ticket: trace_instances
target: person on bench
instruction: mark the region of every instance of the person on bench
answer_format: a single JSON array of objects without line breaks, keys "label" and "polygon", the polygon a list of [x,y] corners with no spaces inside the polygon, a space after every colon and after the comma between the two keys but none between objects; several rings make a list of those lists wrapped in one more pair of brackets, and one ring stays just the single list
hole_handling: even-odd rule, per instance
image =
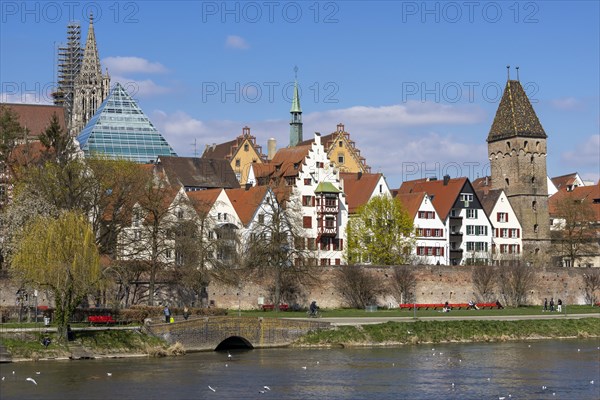
[{"label": "person on bench", "polygon": [[471,300],[468,302],[468,306],[467,309],[471,309],[472,308],[478,310],[479,310],[479,309],[475,302]]},{"label": "person on bench", "polygon": [[442,312],[450,312],[451,308],[449,305],[448,301],[446,301],[442,310]]}]

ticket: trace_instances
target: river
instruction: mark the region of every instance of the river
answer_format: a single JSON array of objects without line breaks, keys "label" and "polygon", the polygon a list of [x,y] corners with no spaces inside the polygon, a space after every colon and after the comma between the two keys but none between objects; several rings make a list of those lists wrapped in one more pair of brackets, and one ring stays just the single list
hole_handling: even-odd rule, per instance
[{"label": "river", "polygon": [[[576,340],[548,340],[515,342],[421,345],[380,348],[313,349],[268,349],[231,352],[231,358],[224,352],[194,353],[175,358],[141,358],[63,361],[20,362],[0,365],[0,392],[2,399],[101,399],[105,400],[120,399],[316,399],[501,399],[600,399],[600,340],[596,339]],[[37,384],[27,381],[28,377],[33,378]]]}]

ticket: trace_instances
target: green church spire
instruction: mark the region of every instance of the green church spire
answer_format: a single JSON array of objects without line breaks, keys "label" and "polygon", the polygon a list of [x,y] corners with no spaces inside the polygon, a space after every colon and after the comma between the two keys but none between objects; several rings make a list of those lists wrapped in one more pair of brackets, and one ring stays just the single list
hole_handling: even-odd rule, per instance
[{"label": "green church spire", "polygon": [[298,67],[296,66],[294,69],[295,73],[295,77],[294,94],[292,102],[292,106],[290,112],[291,116],[290,125],[290,142],[289,146],[292,147],[303,141],[302,134],[302,112],[300,104],[297,76]]}]

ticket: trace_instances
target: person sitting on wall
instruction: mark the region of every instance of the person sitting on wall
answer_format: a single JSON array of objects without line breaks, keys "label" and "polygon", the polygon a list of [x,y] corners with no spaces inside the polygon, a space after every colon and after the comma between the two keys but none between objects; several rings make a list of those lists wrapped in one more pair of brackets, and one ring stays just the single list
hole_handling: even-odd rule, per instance
[{"label": "person sitting on wall", "polygon": [[496,302],[496,305],[498,309],[502,309],[504,308],[499,301],[498,299]]},{"label": "person sitting on wall", "polygon": [[467,309],[471,309],[472,308],[478,310],[479,310],[479,309],[475,302],[471,300],[468,302],[468,306]]},{"label": "person sitting on wall", "polygon": [[449,305],[448,301],[446,301],[442,310],[442,312],[450,312],[451,309]]}]

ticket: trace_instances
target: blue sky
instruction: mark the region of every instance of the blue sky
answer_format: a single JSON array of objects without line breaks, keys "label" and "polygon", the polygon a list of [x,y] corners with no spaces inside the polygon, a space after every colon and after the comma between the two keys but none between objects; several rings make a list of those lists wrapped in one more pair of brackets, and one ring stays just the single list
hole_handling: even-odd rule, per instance
[{"label": "blue sky", "polygon": [[506,65],[511,65],[511,78],[516,78],[515,66],[519,66],[519,76],[549,137],[548,172],[552,177],[576,171],[595,182],[600,176],[600,58],[599,1],[452,2],[393,1],[267,1],[231,2],[211,1],[35,2],[1,2],[0,48],[0,94],[3,101],[48,103],[55,76],[55,46],[66,41],[66,25],[71,18],[80,21],[85,40],[89,11],[95,12],[95,30],[102,67],[126,87],[180,156],[190,156],[203,151],[205,145],[234,139],[247,124],[265,150],[268,137],[275,137],[280,148],[289,143],[289,115],[294,69],[297,65],[306,140],[316,131],[328,135],[341,121],[374,172],[384,172],[391,187],[398,187],[403,180],[419,178],[427,174],[478,177],[488,173],[486,140],[507,75]]}]

